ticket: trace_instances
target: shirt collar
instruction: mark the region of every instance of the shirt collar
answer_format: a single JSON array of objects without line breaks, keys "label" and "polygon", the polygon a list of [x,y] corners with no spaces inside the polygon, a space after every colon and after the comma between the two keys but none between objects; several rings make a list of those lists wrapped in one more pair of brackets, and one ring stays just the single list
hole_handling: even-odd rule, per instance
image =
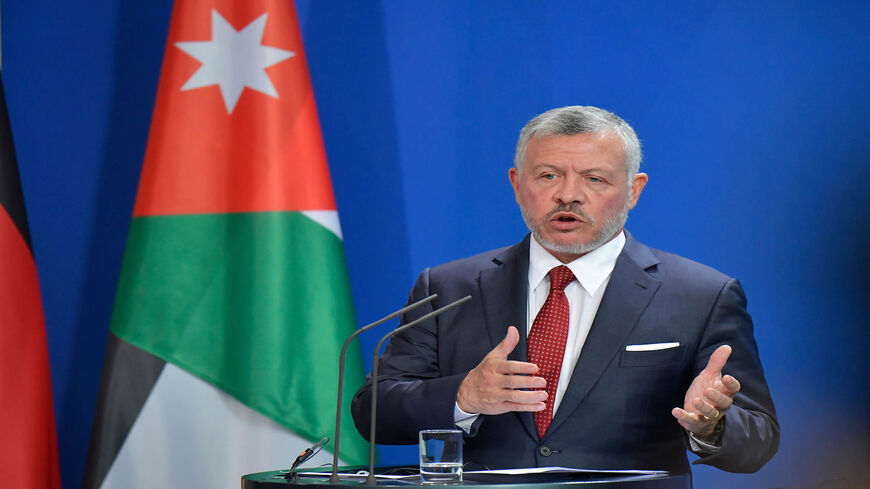
[{"label": "shirt collar", "polygon": [[[588,294],[593,295],[609,276],[615,266],[616,261],[624,246],[626,239],[622,230],[612,239],[598,248],[566,264],[575,276],[581,285]],[[530,245],[529,288],[533,290],[546,278],[550,270],[555,267],[563,264],[549,252],[532,237]]]}]

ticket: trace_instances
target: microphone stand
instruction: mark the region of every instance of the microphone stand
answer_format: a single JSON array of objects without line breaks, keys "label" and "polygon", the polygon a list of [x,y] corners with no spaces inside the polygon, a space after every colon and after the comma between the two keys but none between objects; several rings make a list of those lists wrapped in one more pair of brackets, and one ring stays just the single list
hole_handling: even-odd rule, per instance
[{"label": "microphone stand", "polygon": [[427,314],[407,324],[401,326],[393,330],[381,338],[376,347],[373,354],[372,381],[372,390],[370,436],[370,449],[369,472],[366,481],[367,485],[376,485],[374,462],[376,430],[376,416],[378,385],[378,378],[379,350],[385,341],[396,334],[427,320],[433,318],[450,309],[469,301],[472,297],[468,295]]},{"label": "microphone stand", "polygon": [[336,417],[336,423],[334,441],[333,469],[330,479],[330,484],[335,484],[339,482],[338,469],[339,445],[340,435],[340,427],[342,412],[343,384],[343,376],[344,372],[346,351],[352,340],[362,333],[389,320],[414,309],[437,298],[438,294],[433,294],[427,297],[400,309],[388,315],[353,332],[346,340],[340,352],[339,364],[338,385]]}]

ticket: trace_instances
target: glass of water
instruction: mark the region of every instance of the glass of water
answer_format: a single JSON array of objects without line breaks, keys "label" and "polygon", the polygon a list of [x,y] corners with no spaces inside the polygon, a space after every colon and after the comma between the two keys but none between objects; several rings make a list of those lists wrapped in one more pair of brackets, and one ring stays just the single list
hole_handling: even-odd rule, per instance
[{"label": "glass of water", "polygon": [[462,444],[462,430],[422,430],[419,434],[420,464],[420,475],[422,484],[456,484],[462,482],[462,467],[463,463]]}]

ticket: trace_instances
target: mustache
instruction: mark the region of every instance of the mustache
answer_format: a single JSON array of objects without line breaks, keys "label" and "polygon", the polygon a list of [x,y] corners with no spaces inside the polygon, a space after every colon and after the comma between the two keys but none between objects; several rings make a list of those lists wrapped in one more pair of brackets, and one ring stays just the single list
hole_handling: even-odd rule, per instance
[{"label": "mustache", "polygon": [[569,212],[577,215],[584,221],[590,224],[595,224],[595,219],[580,208],[579,204],[566,204],[555,207],[544,216],[543,222],[547,222],[560,212]]}]

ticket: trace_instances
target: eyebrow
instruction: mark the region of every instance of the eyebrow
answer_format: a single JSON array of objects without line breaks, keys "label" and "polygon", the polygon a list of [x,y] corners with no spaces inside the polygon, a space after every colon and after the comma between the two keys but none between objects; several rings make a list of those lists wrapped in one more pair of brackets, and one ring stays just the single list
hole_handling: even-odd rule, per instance
[{"label": "eyebrow", "polygon": [[[586,168],[579,172],[581,174],[597,173],[609,176],[616,175],[622,172],[618,169],[610,169],[609,171],[607,166],[594,166],[591,168]],[[527,167],[528,170],[536,173],[542,171],[556,171],[558,172],[563,171],[562,167],[556,166],[556,165],[544,162],[539,162]]]},{"label": "eyebrow", "polygon": [[601,173],[608,174],[617,173],[612,171],[602,167],[592,167],[594,168],[585,169],[579,173]]},{"label": "eyebrow", "polygon": [[[618,171],[609,170],[605,167],[594,167],[581,170],[579,173],[583,174],[594,173],[598,173],[609,174],[618,173]],[[562,171],[561,168],[551,164],[545,163],[539,163],[530,167],[530,170],[535,171],[547,170]]]}]

